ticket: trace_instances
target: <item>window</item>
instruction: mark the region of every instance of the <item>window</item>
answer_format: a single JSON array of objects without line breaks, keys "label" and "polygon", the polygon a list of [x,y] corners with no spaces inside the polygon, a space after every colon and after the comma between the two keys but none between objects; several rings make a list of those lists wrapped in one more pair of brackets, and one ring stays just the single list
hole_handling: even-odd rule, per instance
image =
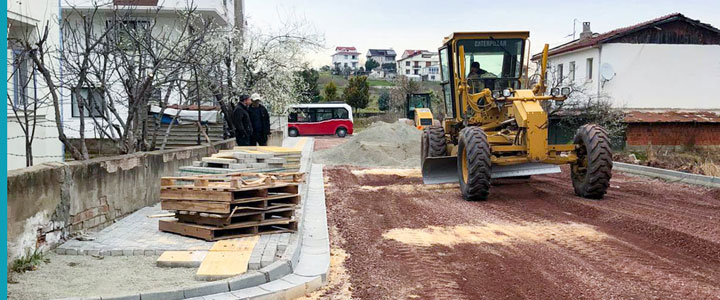
[{"label": "window", "polygon": [[563,79],[563,64],[559,64],[557,67],[557,74],[556,74],[558,81],[558,83],[562,83]]},{"label": "window", "polygon": [[419,70],[417,69],[412,70],[414,71],[414,75],[418,75],[419,74]]},{"label": "window", "polygon": [[80,88],[79,91],[71,93],[72,117],[80,117],[80,111],[78,103],[76,98],[76,94],[79,94],[83,101],[83,116],[96,117],[103,116],[106,108],[106,105],[104,97],[104,93],[102,89],[96,88],[91,89],[89,88]]},{"label": "window", "polygon": [[439,55],[440,53],[441,69],[441,78],[446,81],[449,81],[450,75],[449,71],[448,54],[448,48],[446,47],[442,49],[441,49]]},{"label": "window", "polygon": [[347,119],[349,118],[349,114],[346,108],[335,108],[333,118],[336,119]]},{"label": "window", "polygon": [[405,64],[406,66],[410,66],[411,64],[411,62],[410,61],[406,61]]},{"label": "window", "polygon": [[27,87],[29,86],[30,82],[28,70],[28,61],[27,57],[22,52],[17,50],[13,50],[13,75],[12,73],[13,81],[13,103],[15,107],[20,107],[24,108],[27,104]]},{"label": "window", "polygon": [[288,121],[291,122],[311,122],[310,116],[308,108],[295,108],[289,115]]},{"label": "window", "polygon": [[569,71],[568,76],[571,82],[574,82],[575,78],[575,62],[573,61],[571,62],[569,62]]},{"label": "window", "polygon": [[344,55],[344,58],[347,59],[348,59],[348,55]]},{"label": "window", "polygon": [[[148,21],[144,20],[127,20],[121,21],[113,27],[113,33],[109,37],[117,43],[119,48],[125,51],[136,50],[136,40],[144,38],[148,40],[150,36],[146,35],[146,31],[150,26]],[[105,26],[112,26],[112,21],[107,21]]]},{"label": "window", "polygon": [[429,61],[428,60],[425,64],[426,67],[430,67],[431,66],[431,62]]},{"label": "window", "polygon": [[588,58],[586,61],[586,76],[587,80],[592,80],[592,76],[593,70],[592,71],[593,65],[593,58]]},{"label": "window", "polygon": [[405,74],[410,74],[410,70],[408,69],[406,69],[405,72]]},{"label": "window", "polygon": [[520,39],[462,39],[457,41],[456,46],[453,50],[457,53],[460,46],[464,46],[465,64],[465,69],[469,75],[471,63],[479,63],[480,69],[477,75],[478,79],[473,79],[478,88],[486,87],[494,90],[508,88],[519,88],[519,80],[522,70],[522,58],[524,46],[524,40]]},{"label": "window", "polygon": [[356,57],[355,55],[352,55],[352,58],[353,60],[357,58]]},{"label": "window", "polygon": [[414,62],[414,67],[419,67],[419,62],[417,61]]},{"label": "window", "polygon": [[333,109],[327,108],[314,108],[310,110],[314,110],[315,114],[315,121],[318,122],[329,120],[333,119]]}]

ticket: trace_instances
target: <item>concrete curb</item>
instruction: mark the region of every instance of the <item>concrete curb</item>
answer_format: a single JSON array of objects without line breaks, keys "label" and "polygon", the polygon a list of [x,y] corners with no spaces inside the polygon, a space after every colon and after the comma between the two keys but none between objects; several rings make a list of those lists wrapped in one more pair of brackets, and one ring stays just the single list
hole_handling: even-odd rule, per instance
[{"label": "concrete curb", "polygon": [[616,170],[628,173],[663,179],[671,181],[704,186],[715,188],[720,188],[720,177],[715,177],[681,172],[677,171],[658,168],[618,162],[613,162],[613,169]]},{"label": "concrete curb", "polygon": [[[304,295],[321,287],[325,282],[327,272],[329,268],[329,243],[327,243],[327,258],[322,258],[318,261],[315,257],[307,256],[308,261],[301,265],[301,252],[306,246],[303,242],[303,236],[314,237],[320,235],[315,232],[324,230],[324,236],[327,236],[327,229],[322,169],[322,165],[312,165],[313,138],[307,138],[303,151],[300,171],[309,173],[308,182],[303,184],[301,190],[303,202],[298,211],[298,231],[290,239],[280,259],[257,271],[250,270],[246,273],[230,278],[172,290],[151,292],[119,296],[66,298],[64,299],[138,299],[142,300],[199,299],[212,295],[212,299],[293,299]],[[311,223],[306,231],[306,215],[312,215],[317,219],[321,219],[324,223],[324,228]],[[322,206],[322,211],[317,211],[313,208],[312,214],[305,214],[306,209],[312,201],[312,207]],[[316,274],[318,275],[304,276],[293,273],[296,267],[304,268],[306,274]],[[319,247],[313,246],[314,250]]]}]

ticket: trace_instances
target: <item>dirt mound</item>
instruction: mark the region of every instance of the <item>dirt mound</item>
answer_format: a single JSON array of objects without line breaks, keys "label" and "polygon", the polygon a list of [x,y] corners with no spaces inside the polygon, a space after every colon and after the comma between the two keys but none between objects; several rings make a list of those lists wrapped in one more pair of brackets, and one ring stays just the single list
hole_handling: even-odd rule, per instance
[{"label": "dirt mound", "polygon": [[414,127],[401,122],[390,123],[376,122],[366,129],[356,134],[347,142],[337,147],[317,152],[313,158],[314,162],[330,165],[348,165],[378,167],[395,167],[420,168],[420,143],[422,132]]}]

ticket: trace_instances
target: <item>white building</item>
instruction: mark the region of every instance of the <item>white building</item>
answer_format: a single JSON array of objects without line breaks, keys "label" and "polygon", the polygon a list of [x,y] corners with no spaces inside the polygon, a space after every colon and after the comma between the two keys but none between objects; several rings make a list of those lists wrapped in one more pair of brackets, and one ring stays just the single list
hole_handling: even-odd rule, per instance
[{"label": "white building", "polygon": [[[7,166],[8,170],[26,167],[26,150],[25,133],[22,129],[24,125],[30,132],[35,131],[32,146],[33,165],[45,162],[58,161],[63,161],[63,146],[57,138],[58,134],[55,122],[55,115],[48,89],[34,69],[32,61],[24,55],[18,42],[26,41],[35,42],[44,30],[45,24],[49,24],[47,48],[50,52],[58,49],[60,31],[57,20],[60,16],[58,2],[54,1],[7,1],[7,16],[8,44],[7,55],[8,61],[7,78],[7,92],[13,104],[7,103],[7,153]],[[47,57],[49,68],[58,71],[59,61],[54,57]],[[36,122],[25,122],[23,116],[28,115],[31,120],[34,110]],[[34,109],[34,103],[38,104],[37,110]]]},{"label": "white building", "polygon": [[[112,16],[109,12],[115,9],[126,9],[133,13],[131,21],[124,20],[126,26],[153,28],[153,35],[178,33],[182,31],[183,22],[178,22],[178,11],[187,10],[189,4],[195,6],[195,12],[214,21],[217,25],[233,25],[235,20],[235,5],[233,0],[214,0],[196,1],[174,0],[113,0],[112,3],[99,5],[97,16]],[[81,113],[71,92],[66,87],[64,91],[63,116],[64,127],[70,129],[65,132],[69,138],[79,138],[80,118]],[[63,18],[71,21],[75,18],[79,18],[77,11],[89,11],[95,7],[96,0],[69,0],[62,2]],[[122,85],[118,83],[103,90],[93,90],[94,99],[101,99],[100,107],[107,108],[105,101],[105,95],[112,93],[119,95],[124,93]],[[92,119],[85,117],[85,139],[101,138],[105,137]],[[119,120],[105,109],[101,112],[85,109],[85,116],[102,113],[107,115],[111,122],[105,122],[101,118],[97,118],[100,127],[119,126]],[[121,119],[127,118],[128,110],[126,105],[120,105],[116,102],[115,106]],[[169,97],[169,104],[180,104],[182,96],[175,90]],[[154,89],[153,98],[163,98],[164,89]],[[95,22],[97,27],[106,26],[106,21],[100,17]],[[87,88],[81,91],[81,95],[87,95],[91,89]],[[116,134],[113,130],[105,130],[111,134]],[[97,32],[102,32],[102,28],[98,28]],[[186,91],[186,95],[192,94]]]},{"label": "white building", "polygon": [[[572,85],[582,90],[589,95],[610,98],[615,106],[627,109],[720,109],[720,100],[715,93],[699,92],[708,87],[716,86],[720,80],[720,30],[709,25],[688,18],[681,14],[672,14],[632,26],[621,28],[599,35],[590,31],[590,24],[586,22],[579,39],[550,49],[548,63],[549,68],[548,77],[551,83],[560,82],[562,86]],[[541,54],[535,54],[532,59],[537,63],[541,58]]]},{"label": "white building", "polygon": [[333,68],[338,68],[343,71],[345,68],[349,68],[352,70],[357,70],[359,67],[359,56],[360,54],[355,47],[347,47],[339,46],[334,49],[336,53],[332,55],[332,64]]},{"label": "white building", "polygon": [[431,67],[439,65],[438,53],[425,50],[405,50],[401,58],[397,61],[398,71],[398,75],[417,75],[426,80],[440,80],[439,75],[439,69]]}]

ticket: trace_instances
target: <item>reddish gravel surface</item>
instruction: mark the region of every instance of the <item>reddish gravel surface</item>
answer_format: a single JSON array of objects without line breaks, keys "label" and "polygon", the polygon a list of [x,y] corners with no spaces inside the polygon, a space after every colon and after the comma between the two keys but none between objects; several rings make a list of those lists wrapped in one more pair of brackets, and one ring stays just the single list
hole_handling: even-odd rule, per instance
[{"label": "reddish gravel surface", "polygon": [[333,137],[320,136],[318,137],[314,137],[314,151],[318,151],[338,146],[346,142],[352,138],[352,136],[348,136],[344,138],[340,138],[332,136]]},{"label": "reddish gravel surface", "polygon": [[[421,177],[354,173],[351,167],[326,167],[325,171],[328,214],[333,248],[342,248],[349,255],[343,264],[349,276],[354,299],[514,299],[523,298],[546,299],[720,299],[720,189],[712,190],[615,173],[605,200],[588,200],[574,196],[566,167],[561,174],[535,176],[528,180],[503,181],[494,183],[489,200],[482,202],[467,202],[462,199],[457,185],[426,186],[421,184]],[[474,228],[463,235],[431,234],[429,239],[412,233],[428,232],[428,226],[447,231],[465,228]],[[335,298],[332,289],[322,298]],[[455,244],[445,243],[454,238]]]}]

